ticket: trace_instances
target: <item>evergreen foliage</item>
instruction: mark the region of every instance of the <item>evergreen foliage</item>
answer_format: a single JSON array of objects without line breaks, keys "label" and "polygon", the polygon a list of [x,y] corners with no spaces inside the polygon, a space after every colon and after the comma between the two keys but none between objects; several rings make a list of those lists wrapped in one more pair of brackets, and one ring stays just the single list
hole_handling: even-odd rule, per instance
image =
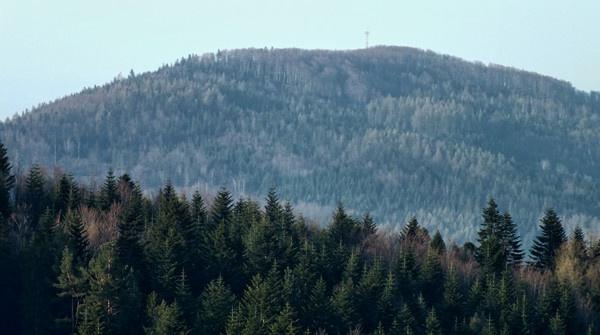
[{"label": "evergreen foliage", "polygon": [[566,241],[566,235],[560,219],[553,209],[547,209],[540,223],[541,234],[536,239],[531,250],[531,256],[533,264],[538,268],[543,269],[553,269],[555,264],[555,259],[558,252],[563,243]]},{"label": "evergreen foliage", "polygon": [[[325,334],[345,334],[351,331],[367,334],[583,334],[594,330],[600,319],[600,287],[597,283],[600,265],[582,229],[575,229],[568,245],[558,215],[550,209],[542,220],[541,233],[532,251],[536,263],[519,265],[520,240],[509,214],[501,214],[494,201],[488,202],[475,256],[471,247],[446,244],[439,230],[432,237],[412,218],[401,233],[379,232],[369,215],[358,220],[338,205],[327,228],[309,224],[295,214],[290,204],[282,205],[274,189],[268,194],[264,208],[248,198],[234,202],[230,192],[221,189],[207,210],[202,196],[197,192],[189,202],[168,183],[155,198],[147,198],[127,174],[118,179],[113,199],[109,208],[88,199],[102,199],[111,185],[95,192],[63,174],[46,177],[38,169],[16,179],[15,189],[24,190],[17,202],[30,205],[35,198],[46,204],[36,225],[21,230],[19,224],[28,223],[35,206],[8,206],[10,214],[0,216],[3,229],[2,280],[2,326],[7,334]],[[106,235],[102,241],[87,231],[99,231]]]}]

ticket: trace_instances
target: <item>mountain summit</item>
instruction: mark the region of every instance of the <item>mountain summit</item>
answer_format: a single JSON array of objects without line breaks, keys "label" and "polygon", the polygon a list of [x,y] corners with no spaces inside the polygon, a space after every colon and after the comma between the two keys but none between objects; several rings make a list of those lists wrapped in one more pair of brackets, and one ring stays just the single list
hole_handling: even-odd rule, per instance
[{"label": "mountain summit", "polygon": [[425,225],[459,241],[473,237],[481,220],[478,214],[488,198],[493,196],[502,208],[510,211],[527,241],[533,237],[541,212],[551,205],[564,215],[567,227],[579,224],[600,234],[600,94],[579,91],[566,82],[506,67],[474,63],[428,51],[402,47],[377,47],[348,51],[281,49],[243,49],[188,57],[152,72],[122,78],[40,106],[0,124],[0,140],[6,144],[17,167],[24,169],[35,163],[62,166],[81,178],[100,178],[111,166],[118,172],[128,172],[148,188],[158,187],[168,175],[174,185],[212,190],[225,185],[239,194],[263,194],[274,185],[284,197],[297,202],[302,212],[318,216],[339,200],[358,214],[369,208],[380,223],[403,224],[408,217],[416,214]]}]

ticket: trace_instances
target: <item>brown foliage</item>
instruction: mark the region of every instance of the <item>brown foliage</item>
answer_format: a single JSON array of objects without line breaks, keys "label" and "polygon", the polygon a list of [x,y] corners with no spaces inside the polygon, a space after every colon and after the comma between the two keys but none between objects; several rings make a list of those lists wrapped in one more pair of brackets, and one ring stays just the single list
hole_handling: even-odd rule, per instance
[{"label": "brown foliage", "polygon": [[103,212],[96,209],[85,206],[80,207],[80,212],[82,220],[86,228],[86,231],[89,242],[90,248],[96,251],[102,244],[116,239],[118,232],[118,221],[123,207],[115,202],[107,212]]}]

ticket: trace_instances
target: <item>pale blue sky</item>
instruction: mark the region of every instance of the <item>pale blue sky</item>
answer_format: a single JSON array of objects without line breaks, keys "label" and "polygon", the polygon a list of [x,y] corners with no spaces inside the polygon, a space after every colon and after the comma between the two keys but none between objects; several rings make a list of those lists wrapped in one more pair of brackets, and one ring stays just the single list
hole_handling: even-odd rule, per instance
[{"label": "pale blue sky", "polygon": [[418,0],[413,1],[285,0],[152,1],[108,0],[0,0],[0,119],[37,104],[77,91],[84,87],[109,81],[120,72],[125,74],[131,69],[138,72],[151,70],[189,54],[244,47],[283,47],[352,49],[364,47],[364,30],[371,30],[370,45],[402,45],[427,49],[463,58],[512,66],[549,75],[572,82],[579,89],[600,91],[600,0],[555,1],[551,0],[503,0],[499,1],[465,0],[444,1]]}]

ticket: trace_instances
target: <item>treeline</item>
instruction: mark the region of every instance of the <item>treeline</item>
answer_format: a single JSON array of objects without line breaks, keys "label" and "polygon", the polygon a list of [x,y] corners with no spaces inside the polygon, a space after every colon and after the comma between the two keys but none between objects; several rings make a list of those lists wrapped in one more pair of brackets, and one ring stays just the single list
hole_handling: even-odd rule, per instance
[{"label": "treeline", "polygon": [[117,178],[110,170],[99,190],[79,184],[67,173],[47,174],[37,165],[23,175],[14,176],[4,147],[0,144],[0,329],[7,334],[386,334],[597,334],[600,320],[600,242],[588,240],[578,228],[568,238],[556,213],[549,209],[541,220],[539,234],[527,258],[516,227],[509,213],[501,212],[492,199],[484,210],[477,244],[447,245],[438,231],[431,235],[413,217],[398,234],[380,231],[371,216],[351,217],[340,204],[327,227],[319,227],[296,214],[290,204],[280,201],[274,189],[267,194],[264,207],[249,199],[234,200],[226,189],[219,191],[210,204],[196,191],[190,199],[177,194],[173,186],[167,183],[153,199],[143,195],[139,185],[126,174]]},{"label": "treeline", "polygon": [[108,168],[130,172],[144,188],[159,189],[168,177],[175,187],[193,188],[226,186],[233,194],[266,194],[273,184],[293,203],[302,204],[304,214],[328,220],[330,205],[341,199],[349,209],[370,213],[382,223],[402,224],[415,214],[427,228],[438,224],[445,238],[462,242],[476,239],[480,216],[478,210],[491,195],[511,212],[519,226],[524,245],[530,245],[535,236],[539,211],[551,199],[561,206],[561,216],[566,226],[581,225],[585,230],[600,234],[600,93],[582,93],[566,82],[514,69],[472,63],[417,49],[394,47],[375,47],[367,49],[346,51],[283,49],[251,49],[226,51],[200,56],[190,56],[152,72],[136,74],[36,107],[32,111],[0,123],[0,141],[8,145],[14,168],[24,172],[36,163],[49,167],[58,164],[81,181],[103,178]]}]

